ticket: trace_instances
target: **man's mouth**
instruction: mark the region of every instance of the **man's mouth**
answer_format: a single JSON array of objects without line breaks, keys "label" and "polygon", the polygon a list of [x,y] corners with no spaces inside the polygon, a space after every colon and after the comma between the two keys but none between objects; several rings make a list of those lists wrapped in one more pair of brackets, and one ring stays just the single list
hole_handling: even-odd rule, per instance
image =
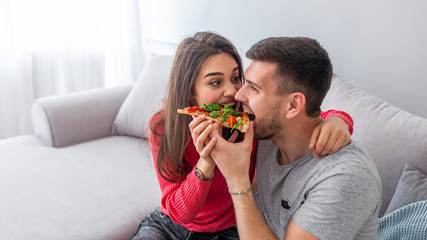
[{"label": "man's mouth", "polygon": [[253,121],[255,118],[255,116],[253,112],[250,108],[245,105],[243,105],[243,111],[248,114],[250,120]]}]

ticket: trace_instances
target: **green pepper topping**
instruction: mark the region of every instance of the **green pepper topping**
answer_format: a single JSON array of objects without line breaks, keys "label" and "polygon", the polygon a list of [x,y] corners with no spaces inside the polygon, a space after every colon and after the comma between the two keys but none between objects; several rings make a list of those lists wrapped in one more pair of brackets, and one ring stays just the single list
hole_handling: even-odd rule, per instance
[{"label": "green pepper topping", "polygon": [[234,110],[233,109],[225,108],[223,110],[224,114],[225,113],[234,115]]},{"label": "green pepper topping", "polygon": [[230,132],[234,131],[232,130],[238,127],[242,124],[243,124],[243,120],[241,118],[232,128]]},{"label": "green pepper topping", "polygon": [[214,118],[217,118],[217,113],[219,112],[215,111],[213,111],[208,115]]},{"label": "green pepper topping", "polygon": [[224,106],[224,109],[231,109],[232,111],[232,107],[231,107],[226,104],[219,104]]},{"label": "green pepper topping", "polygon": [[222,119],[221,123],[225,122],[226,121],[228,117],[226,113],[224,112],[223,112],[222,117],[221,121]]},{"label": "green pepper topping", "polygon": [[[211,112],[214,111],[219,111],[220,109],[220,105],[224,106],[223,107],[222,111],[223,113],[222,118],[222,122],[226,121],[227,117],[227,115],[230,115],[239,116],[241,112],[235,112],[234,109],[226,104],[209,104],[211,105],[202,104],[204,110]],[[212,117],[216,115],[217,118],[218,114],[219,113],[210,113],[211,118]]]},{"label": "green pepper topping", "polygon": [[216,111],[220,110],[220,109],[219,105],[215,104],[205,105],[207,104],[202,104],[203,108],[207,111],[211,111],[216,110]]}]

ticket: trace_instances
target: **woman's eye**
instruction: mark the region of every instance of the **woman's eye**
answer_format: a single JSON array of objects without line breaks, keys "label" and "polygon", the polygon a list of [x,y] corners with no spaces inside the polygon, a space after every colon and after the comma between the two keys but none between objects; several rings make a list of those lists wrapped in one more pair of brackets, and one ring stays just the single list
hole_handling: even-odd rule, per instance
[{"label": "woman's eye", "polygon": [[252,84],[250,87],[250,88],[253,92],[254,91],[258,92],[258,88],[257,90]]},{"label": "woman's eye", "polygon": [[233,81],[236,81],[241,82],[241,78],[242,80],[241,76],[237,76],[233,78]]},{"label": "woman's eye", "polygon": [[218,86],[220,83],[220,81],[213,81],[208,83],[210,84],[208,85],[214,86]]}]

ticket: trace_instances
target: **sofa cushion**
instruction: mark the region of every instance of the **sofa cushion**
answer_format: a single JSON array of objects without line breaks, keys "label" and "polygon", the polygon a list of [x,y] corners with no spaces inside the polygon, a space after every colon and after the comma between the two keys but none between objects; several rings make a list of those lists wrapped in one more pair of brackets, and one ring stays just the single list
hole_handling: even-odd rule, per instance
[{"label": "sofa cushion", "polygon": [[0,142],[0,204],[1,208],[0,221],[0,239],[62,239],[66,240],[83,239],[131,239],[142,219],[148,212],[154,210],[160,203],[161,194],[147,141],[125,136],[115,136],[75,145],[64,148],[55,148],[47,147],[33,135],[5,139]]},{"label": "sofa cushion", "polygon": [[101,189],[106,191],[120,203],[127,208],[127,211],[135,216],[140,220],[148,213],[147,209],[152,211],[156,207],[160,206],[160,200],[161,194],[152,157],[150,148],[148,143],[148,139],[137,139],[132,137],[122,136],[113,136],[82,144],[78,144],[62,149],[62,153],[76,166],[82,171]]},{"label": "sofa cushion", "polygon": [[427,176],[419,171],[415,168],[408,164],[406,164],[404,170],[397,186],[396,191],[384,215],[386,215],[408,204],[424,200],[427,200]]},{"label": "sofa cushion", "polygon": [[392,198],[406,162],[423,172],[427,172],[427,120],[404,111],[389,104],[353,86],[336,75],[333,79],[331,88],[324,101],[322,107],[323,110],[332,109],[336,109],[344,111],[350,114],[354,121],[354,132],[351,138],[359,143],[362,148],[367,151],[375,163],[381,178],[383,195],[382,204],[380,211],[380,217],[384,214]]},{"label": "sofa cushion", "polygon": [[162,55],[152,54],[147,64],[133,88],[121,107],[113,124],[113,134],[126,135],[140,138],[141,137],[148,138],[148,125],[150,117],[161,107],[161,101],[164,95],[164,91],[166,87],[169,77],[173,59],[173,56],[169,55]]}]

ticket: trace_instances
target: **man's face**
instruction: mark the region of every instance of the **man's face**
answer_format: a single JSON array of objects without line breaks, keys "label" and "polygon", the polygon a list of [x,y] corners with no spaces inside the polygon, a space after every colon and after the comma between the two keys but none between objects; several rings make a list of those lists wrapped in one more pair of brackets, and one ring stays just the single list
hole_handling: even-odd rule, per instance
[{"label": "man's face", "polygon": [[236,94],[235,98],[243,103],[244,111],[255,115],[254,125],[255,131],[254,139],[273,139],[283,128],[281,119],[285,119],[283,114],[284,110],[283,106],[285,103],[285,96],[276,95],[276,89],[277,83],[273,78],[277,63],[267,62],[253,61],[246,71],[245,76],[246,83],[242,87]]}]

